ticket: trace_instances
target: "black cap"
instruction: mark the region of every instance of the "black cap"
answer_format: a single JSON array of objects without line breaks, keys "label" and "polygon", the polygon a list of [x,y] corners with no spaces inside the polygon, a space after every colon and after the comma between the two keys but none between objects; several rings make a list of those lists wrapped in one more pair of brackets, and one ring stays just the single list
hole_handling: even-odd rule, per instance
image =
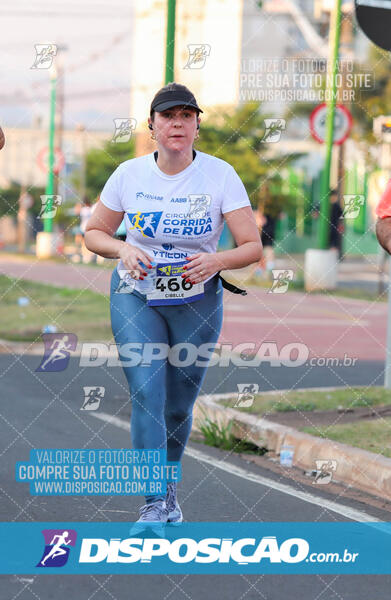
[{"label": "black cap", "polygon": [[186,87],[179,84],[172,84],[172,87],[157,93],[152,102],[150,110],[151,115],[153,111],[161,112],[170,108],[181,105],[182,106],[191,107],[202,113],[203,111],[200,109],[194,96]]}]

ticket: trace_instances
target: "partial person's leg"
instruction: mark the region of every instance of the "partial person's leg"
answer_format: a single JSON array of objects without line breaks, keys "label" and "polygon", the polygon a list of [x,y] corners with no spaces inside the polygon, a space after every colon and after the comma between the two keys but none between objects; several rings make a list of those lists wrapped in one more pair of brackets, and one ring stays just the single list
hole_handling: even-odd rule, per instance
[{"label": "partial person's leg", "polygon": [[[187,367],[185,361],[187,351],[182,351],[179,357],[185,364],[176,366],[169,362],[167,366],[167,394],[165,414],[167,430],[167,461],[180,461],[191,431],[193,406],[198,394],[207,370],[208,360],[202,359],[202,366],[197,366],[194,359]],[[223,294],[221,281],[216,277],[206,291],[204,296],[201,300],[181,306],[159,307],[167,320],[169,328],[169,343],[171,348],[175,345],[185,342],[194,345],[197,354],[200,345],[208,343],[212,347],[218,340],[222,326],[223,316]]]},{"label": "partial person's leg", "polygon": [[[167,360],[150,360],[147,365],[124,366],[123,370],[128,382],[132,405],[131,426],[131,435],[132,447],[136,449],[166,449],[166,427],[164,413],[166,398],[166,378]],[[124,361],[129,360],[125,355],[121,356],[120,348],[125,344],[136,343],[157,343],[168,344],[168,336],[167,325],[163,318],[154,307],[148,306],[143,298],[134,293],[114,293],[120,281],[119,275],[115,269],[112,276],[111,287],[111,315],[112,331],[120,353],[120,359]],[[164,493],[146,497],[147,504],[166,497]],[[138,350],[136,354],[141,354],[143,350]]]},{"label": "partial person's leg", "polygon": [[274,258],[274,250],[272,244],[271,244],[264,246],[264,253],[266,264],[266,269],[269,271],[273,269],[275,265]]}]

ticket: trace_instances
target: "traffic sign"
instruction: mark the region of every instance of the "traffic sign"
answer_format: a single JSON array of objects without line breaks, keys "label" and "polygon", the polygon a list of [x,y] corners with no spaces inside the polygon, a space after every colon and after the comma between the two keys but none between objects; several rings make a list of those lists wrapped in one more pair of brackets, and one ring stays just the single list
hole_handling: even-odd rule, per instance
[{"label": "traffic sign", "polygon": [[[37,161],[38,165],[44,172],[48,172],[49,168],[49,148],[45,146],[38,154]],[[54,165],[53,170],[55,174],[59,173],[63,167],[65,163],[65,158],[63,153],[60,148],[55,148],[54,153]]]},{"label": "traffic sign", "polygon": [[[349,135],[353,121],[350,111],[344,105],[337,104],[335,108],[334,122],[333,143],[339,145],[343,143]],[[312,112],[310,116],[310,130],[313,137],[320,143],[324,143],[326,135],[326,128],[327,106],[325,102],[316,107]]]},{"label": "traffic sign", "polygon": [[386,116],[382,115],[375,118],[373,122],[373,131],[375,136],[381,141],[385,143],[391,143],[391,116]]},{"label": "traffic sign", "polygon": [[391,38],[390,34],[391,22],[391,0],[355,0],[356,17],[360,27],[367,37],[376,45],[386,50],[391,50]]}]

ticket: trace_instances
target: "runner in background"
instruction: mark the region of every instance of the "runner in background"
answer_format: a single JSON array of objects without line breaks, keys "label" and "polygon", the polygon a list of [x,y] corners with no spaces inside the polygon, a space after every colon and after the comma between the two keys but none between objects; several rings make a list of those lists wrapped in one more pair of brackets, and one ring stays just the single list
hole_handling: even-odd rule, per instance
[{"label": "runner in background", "polygon": [[278,220],[278,216],[273,216],[262,211],[259,206],[257,211],[255,211],[255,217],[258,228],[260,232],[263,249],[263,255],[253,274],[257,277],[261,277],[270,274],[275,267],[275,260],[274,249],[276,225]]},{"label": "runner in background", "polygon": [[342,209],[338,200],[338,194],[337,190],[331,190],[330,195],[330,222],[329,239],[330,249],[337,249],[339,259],[343,258],[342,257],[342,247],[344,227],[344,223],[342,218],[343,214],[343,209]]},{"label": "runner in background", "polygon": [[[219,277],[220,270],[241,268],[260,261],[262,247],[248,196],[241,180],[231,165],[211,155],[192,149],[200,126],[200,109],[194,96],[185,86],[172,82],[157,92],[150,107],[149,127],[152,137],[157,143],[157,151],[123,162],[108,179],[86,228],[85,242],[89,250],[107,258],[121,259],[113,273],[111,285],[111,320],[113,333],[121,357],[121,348],[127,343],[136,343],[143,349],[151,343],[170,349],[184,343],[198,352],[201,345],[209,345],[207,355],[179,366],[165,357],[148,361],[142,366],[123,366],[131,397],[131,436],[133,449],[167,449],[167,462],[180,462],[191,431],[193,406],[201,387],[212,352],[221,331],[223,314],[223,285],[235,293],[244,293]],[[176,481],[168,481],[167,492],[146,497],[146,504],[140,508],[140,524],[159,524],[180,522],[183,514],[176,498]],[[237,247],[230,250],[216,252],[225,219]],[[131,293],[117,293],[122,278],[129,275],[134,279]],[[125,215],[127,235],[126,242],[112,238]]]}]

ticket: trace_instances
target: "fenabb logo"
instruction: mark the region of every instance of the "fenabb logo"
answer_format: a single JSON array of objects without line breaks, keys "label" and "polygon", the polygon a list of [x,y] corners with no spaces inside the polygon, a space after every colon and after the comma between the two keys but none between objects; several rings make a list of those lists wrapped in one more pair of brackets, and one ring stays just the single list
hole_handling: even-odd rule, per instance
[{"label": "fenabb logo", "polygon": [[259,563],[263,560],[272,563],[298,563],[305,560],[309,552],[309,543],[303,538],[290,538],[278,544],[276,536],[266,536],[258,540],[254,538],[241,538],[234,541],[232,538],[211,537],[198,540],[187,537],[172,540],[161,538],[129,538],[125,539],[115,538],[108,540],[101,538],[83,538],[78,563],[149,563],[154,559],[163,558],[177,564],[192,563],[232,563],[242,564]]},{"label": "fenabb logo", "polygon": [[43,553],[37,567],[62,567],[67,563],[69,556],[70,550],[69,546],[75,546],[77,535],[76,530],[46,529],[41,531],[44,537],[45,545]]},{"label": "fenabb logo", "polygon": [[139,199],[156,200],[160,201],[163,200],[163,196],[153,194],[145,193],[141,191],[136,193],[136,198]]}]

